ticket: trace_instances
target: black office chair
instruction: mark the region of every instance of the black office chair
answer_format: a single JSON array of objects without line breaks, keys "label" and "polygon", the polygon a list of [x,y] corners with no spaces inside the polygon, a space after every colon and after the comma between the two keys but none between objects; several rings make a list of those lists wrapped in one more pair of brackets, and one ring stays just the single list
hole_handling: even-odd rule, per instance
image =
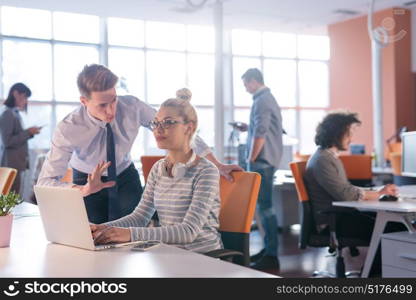
[{"label": "black office chair", "polygon": [[[289,163],[295,180],[295,184],[298,195],[298,198],[301,203],[302,210],[301,223],[301,229],[299,241],[299,249],[305,249],[308,247],[329,247],[329,252],[336,254],[336,272],[335,277],[342,278],[349,276],[359,275],[361,273],[356,271],[346,273],[344,259],[342,255],[342,249],[348,247],[350,250],[351,256],[356,256],[360,254],[356,247],[363,246],[368,246],[370,242],[360,239],[340,236],[336,234],[336,218],[342,214],[347,214],[349,213],[336,208],[329,211],[321,212],[328,215],[330,219],[329,229],[318,233],[316,224],[314,220],[312,208],[303,178],[306,167],[306,162],[302,162],[295,162]],[[334,275],[327,272],[314,272],[314,276],[325,276],[334,277]]]}]

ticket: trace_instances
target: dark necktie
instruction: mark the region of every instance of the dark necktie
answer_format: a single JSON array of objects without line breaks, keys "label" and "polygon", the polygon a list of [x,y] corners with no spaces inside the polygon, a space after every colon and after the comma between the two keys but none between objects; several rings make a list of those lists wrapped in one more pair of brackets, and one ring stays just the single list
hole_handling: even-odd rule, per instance
[{"label": "dark necktie", "polygon": [[[107,157],[107,161],[111,162],[111,163],[107,171],[108,173],[108,181],[116,181],[117,177],[116,172],[116,167],[115,146],[113,133],[109,122],[106,125],[107,132],[106,145]],[[121,217],[120,206],[117,197],[117,187],[116,185],[108,189],[108,217],[109,221],[117,219]]]}]

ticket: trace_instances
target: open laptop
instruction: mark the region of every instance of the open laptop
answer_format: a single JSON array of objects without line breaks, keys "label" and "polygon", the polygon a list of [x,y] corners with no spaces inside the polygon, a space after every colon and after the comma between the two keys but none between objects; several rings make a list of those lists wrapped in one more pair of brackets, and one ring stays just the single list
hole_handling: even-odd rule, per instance
[{"label": "open laptop", "polygon": [[119,247],[134,244],[141,243],[139,242],[118,243],[101,245],[95,245],[92,236],[85,206],[83,197],[81,193],[78,189],[58,187],[38,186],[34,186],[34,190],[47,239],[52,242],[65,245],[91,250],[100,250]]}]

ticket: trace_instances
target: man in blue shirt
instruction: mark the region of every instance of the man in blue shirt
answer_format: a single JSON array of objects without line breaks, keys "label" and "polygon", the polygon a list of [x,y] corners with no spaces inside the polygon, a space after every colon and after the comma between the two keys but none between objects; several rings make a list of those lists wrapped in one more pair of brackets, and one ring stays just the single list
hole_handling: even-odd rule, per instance
[{"label": "man in blue shirt", "polygon": [[264,241],[265,248],[257,255],[251,258],[254,263],[252,267],[258,269],[279,269],[278,250],[278,229],[276,213],[273,207],[272,197],[273,185],[273,177],[275,172],[279,166],[283,151],[282,136],[283,132],[281,110],[275,99],[268,88],[264,84],[263,74],[257,69],[249,69],[242,75],[242,79],[247,92],[253,95],[253,103],[250,114],[250,122],[248,127],[247,148],[247,162],[249,171],[258,172],[262,177],[257,206],[257,211],[261,222],[265,232]]},{"label": "man in blue shirt", "polygon": [[[82,105],[67,116],[58,124],[53,136],[51,147],[39,176],[38,185],[67,186],[80,189],[84,197],[89,220],[94,223],[101,223],[117,219],[132,212],[137,205],[141,197],[142,191],[139,175],[132,162],[130,154],[131,148],[141,126],[148,127],[149,123],[155,118],[156,110],[146,103],[132,96],[117,96],[115,86],[119,78],[103,65],[86,65],[78,77],[77,83],[81,95],[80,100]],[[216,160],[210,149],[200,138],[196,137],[193,147],[197,155],[205,157],[213,162],[218,168],[221,174],[230,179],[229,173],[233,170],[242,170],[236,165],[225,165]],[[69,167],[73,168],[73,184],[59,182]],[[102,168],[106,170],[102,182],[90,176],[95,168]],[[97,182],[101,185],[91,184]]]}]

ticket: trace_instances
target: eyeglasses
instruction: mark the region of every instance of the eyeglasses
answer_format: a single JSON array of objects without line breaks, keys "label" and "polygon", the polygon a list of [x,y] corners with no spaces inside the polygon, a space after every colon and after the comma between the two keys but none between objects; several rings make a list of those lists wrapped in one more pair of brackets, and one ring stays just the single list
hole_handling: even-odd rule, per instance
[{"label": "eyeglasses", "polygon": [[169,119],[164,120],[159,122],[157,121],[151,121],[149,124],[149,126],[152,131],[156,130],[159,126],[163,129],[168,129],[175,125],[176,124],[180,123],[183,124],[187,124],[188,122],[181,121]]}]

